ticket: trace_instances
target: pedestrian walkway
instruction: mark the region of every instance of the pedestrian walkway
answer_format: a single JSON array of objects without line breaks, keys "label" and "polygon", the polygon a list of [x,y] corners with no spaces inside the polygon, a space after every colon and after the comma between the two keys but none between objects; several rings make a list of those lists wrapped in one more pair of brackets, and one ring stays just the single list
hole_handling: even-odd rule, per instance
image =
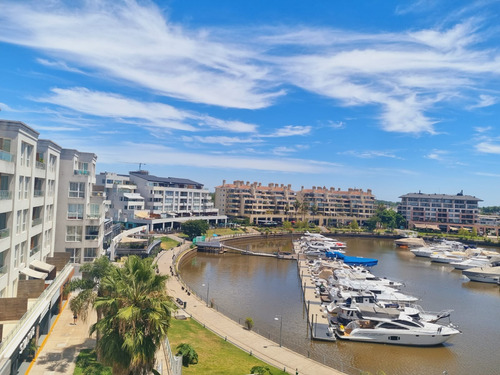
[{"label": "pedestrian walkway", "polygon": [[[184,286],[177,277],[171,277],[167,282],[167,290],[173,298],[180,298],[187,303],[184,312],[221,336],[262,360],[278,368],[285,369],[288,373],[295,374],[297,370],[300,375],[327,375],[342,374],[344,373],[323,365],[288,349],[251,331],[245,329],[239,324],[213,309],[208,307],[205,302],[199,299],[192,293],[188,295]],[[175,270],[174,263],[178,256],[190,247],[190,243],[185,243],[172,251],[162,252],[158,257],[158,265],[160,272],[170,275],[170,267]]]},{"label": "pedestrian walkway", "polygon": [[85,323],[80,319],[74,324],[73,314],[69,307],[67,300],[64,304],[61,312],[53,324],[49,333],[40,347],[26,374],[35,375],[73,374],[75,368],[76,358],[82,349],[91,348],[95,348],[95,338],[89,336],[89,326],[96,322],[96,314],[94,310],[90,311]]}]

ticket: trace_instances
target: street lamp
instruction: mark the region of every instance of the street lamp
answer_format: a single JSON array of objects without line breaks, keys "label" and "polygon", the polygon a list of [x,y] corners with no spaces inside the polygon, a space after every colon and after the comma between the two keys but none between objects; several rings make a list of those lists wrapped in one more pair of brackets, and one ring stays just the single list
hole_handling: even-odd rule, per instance
[{"label": "street lamp", "polygon": [[279,346],[282,347],[282,325],[283,319],[282,315],[276,315],[274,319],[275,320],[279,320],[280,322],[280,333]]},{"label": "street lamp", "polygon": [[202,286],[207,286],[207,295],[206,297],[207,307],[209,307],[209,282],[206,283],[208,284],[202,284]]}]

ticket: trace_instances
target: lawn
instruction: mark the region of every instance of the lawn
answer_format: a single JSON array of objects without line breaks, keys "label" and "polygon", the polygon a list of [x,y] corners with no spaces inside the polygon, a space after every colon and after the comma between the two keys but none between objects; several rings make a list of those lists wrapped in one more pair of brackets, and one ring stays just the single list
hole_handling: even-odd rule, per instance
[{"label": "lawn", "polygon": [[168,250],[175,247],[180,243],[168,237],[162,237],[161,240],[161,249],[166,250]]},{"label": "lawn", "polygon": [[239,228],[231,229],[233,228],[216,228],[214,229],[210,229],[206,232],[205,236],[207,237],[211,237],[214,235],[212,234],[217,234],[219,236],[230,235],[232,234],[245,233],[245,231]]},{"label": "lawn", "polygon": [[265,366],[269,367],[273,375],[285,375],[286,373],[278,369],[268,365],[219,337],[193,320],[189,319],[185,320],[178,320],[172,319],[170,328],[168,334],[173,353],[175,354],[177,345],[184,343],[190,344],[198,354],[198,364],[183,367],[183,375],[202,374],[232,375],[245,374],[249,374],[252,367],[257,366]]}]

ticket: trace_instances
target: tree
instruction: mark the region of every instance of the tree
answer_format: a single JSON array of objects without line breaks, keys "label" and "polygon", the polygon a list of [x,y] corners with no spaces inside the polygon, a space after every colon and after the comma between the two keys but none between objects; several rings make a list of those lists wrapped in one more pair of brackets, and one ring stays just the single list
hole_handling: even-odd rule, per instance
[{"label": "tree", "polygon": [[198,362],[198,355],[194,348],[189,344],[185,343],[181,343],[176,347],[177,351],[176,356],[182,355],[182,360],[183,366],[187,367],[191,364],[197,364]]},{"label": "tree", "polygon": [[296,219],[298,219],[298,217],[299,211],[302,206],[302,202],[300,200],[296,199],[293,203],[293,206],[295,210]]},{"label": "tree", "polygon": [[182,224],[181,228],[182,232],[188,236],[190,240],[194,239],[195,237],[200,236],[204,234],[208,231],[209,227],[208,222],[204,220],[189,220]]},{"label": "tree", "polygon": [[312,204],[314,205],[310,206],[310,211],[314,222],[314,218],[318,213],[319,209],[317,205],[316,204]]},{"label": "tree", "polygon": [[245,325],[249,331],[250,330],[253,328],[254,324],[254,322],[252,318],[251,317],[247,317],[245,320]]},{"label": "tree", "polygon": [[95,299],[94,306],[103,312],[103,318],[91,326],[91,333],[98,331],[101,335],[101,340],[96,344],[96,349],[104,363],[113,366],[113,374],[145,375],[150,373],[155,363],[155,354],[165,338],[170,324],[171,313],[175,306],[165,291],[165,282],[168,276],[157,274],[151,258],[142,259],[136,256],[130,256],[121,267],[112,267],[110,272],[101,280],[103,296]]},{"label": "tree", "polygon": [[350,224],[350,226],[351,230],[355,231],[359,230],[359,226],[356,220],[352,220]]},{"label": "tree", "polygon": [[268,374],[272,375],[272,373],[268,366],[255,366],[251,368],[250,373],[251,374],[264,375]]}]

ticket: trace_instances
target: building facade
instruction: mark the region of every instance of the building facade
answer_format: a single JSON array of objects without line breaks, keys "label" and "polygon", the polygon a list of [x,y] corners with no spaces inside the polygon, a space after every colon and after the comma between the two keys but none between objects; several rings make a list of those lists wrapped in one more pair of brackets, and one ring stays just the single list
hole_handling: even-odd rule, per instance
[{"label": "building facade", "polygon": [[407,220],[409,228],[426,228],[444,231],[457,230],[461,228],[471,229],[475,227],[479,224],[479,210],[478,203],[483,200],[472,196],[461,193],[455,195],[437,194],[424,194],[420,193],[410,193],[400,197],[401,202],[398,206],[398,212]]},{"label": "building facade", "polygon": [[97,184],[103,187],[110,202],[108,217],[123,223],[128,227],[147,225],[149,230],[162,231],[171,229],[189,220],[199,219],[206,220],[213,225],[218,225],[226,222],[227,217],[219,214],[219,210],[215,208],[209,190],[204,188],[203,184],[188,179],[168,177],[151,176],[147,170],[132,171],[128,176],[109,172],[100,173],[97,177]]},{"label": "building facade", "polygon": [[72,263],[81,263],[92,262],[95,258],[104,254],[103,247],[105,211],[106,198],[103,189],[96,186],[96,166],[97,156],[92,153],[82,152],[72,149],[63,149],[61,152],[58,197],[56,251],[63,251],[70,254]]},{"label": "building facade", "polygon": [[261,223],[300,220],[314,222],[319,225],[343,225],[355,220],[362,223],[374,214],[374,204],[375,198],[370,189],[366,191],[359,189],[351,189],[345,190],[314,186],[310,189],[293,190],[290,185],[270,183],[266,186],[258,182],[233,181],[232,185],[223,180],[223,184],[215,188],[215,205],[222,214],[239,217],[248,217],[252,223],[257,224]]}]

